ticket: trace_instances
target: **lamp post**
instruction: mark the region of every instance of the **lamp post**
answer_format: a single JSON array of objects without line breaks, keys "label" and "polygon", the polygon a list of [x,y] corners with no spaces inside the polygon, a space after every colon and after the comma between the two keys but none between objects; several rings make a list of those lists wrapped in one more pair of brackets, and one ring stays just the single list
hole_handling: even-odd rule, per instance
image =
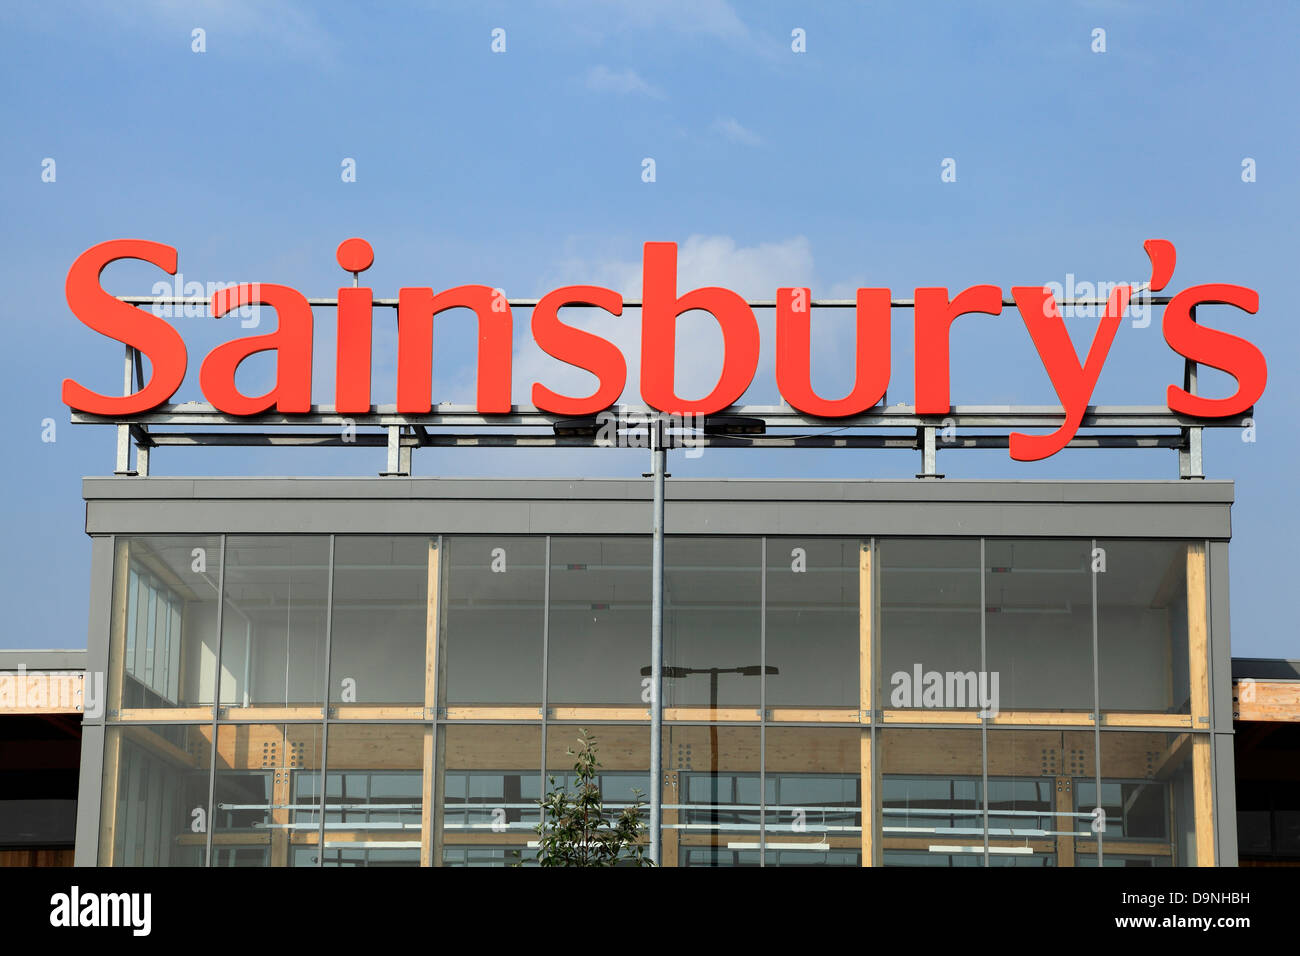
[{"label": "lamp post", "polygon": [[[661,659],[659,665],[660,678],[676,679],[701,674],[708,674],[710,678],[709,703],[713,718],[709,725],[710,744],[711,822],[717,826],[719,753],[717,720],[719,674],[736,674],[748,677],[779,674],[779,669],[772,665],[754,665],[725,668],[720,667],[698,668],[675,666],[663,668]],[[652,819],[651,844],[653,849],[658,847],[660,836],[659,817],[654,813],[662,787],[662,767],[657,772],[652,770],[652,797],[657,799],[652,804]],[[652,744],[652,765],[659,751],[658,744],[660,737],[656,729]],[[642,668],[641,675],[654,674],[654,664]],[[662,708],[658,707],[654,709],[656,718],[661,714]]]},{"label": "lamp post", "polygon": [[651,618],[651,670],[650,811],[650,857],[656,867],[661,865],[662,835],[662,726],[663,652],[662,648],[664,552],[664,515],[666,452],[662,420],[657,417],[652,421],[651,437],[652,476],[653,480]]},{"label": "lamp post", "polygon": [[[651,678],[650,805],[650,857],[655,866],[661,865],[662,803],[663,770],[662,761],[662,688],[664,676],[662,641],[663,609],[666,456],[669,443],[666,430],[671,426],[687,430],[698,430],[704,435],[763,435],[767,429],[763,419],[734,416],[710,416],[696,419],[700,424],[693,426],[686,421],[690,417],[649,412],[647,418],[652,464],[651,472],[642,475],[653,479],[651,617],[651,664],[640,673]],[[555,421],[552,425],[557,436],[594,437],[599,432],[602,419],[607,413],[594,417]],[[711,669],[711,706],[716,710],[717,677],[718,673],[746,673],[757,668]],[[620,445],[626,437],[639,433],[641,421],[614,427]],[[714,778],[716,788],[717,739],[715,725],[711,730]],[[616,421],[625,421],[621,413]]]}]

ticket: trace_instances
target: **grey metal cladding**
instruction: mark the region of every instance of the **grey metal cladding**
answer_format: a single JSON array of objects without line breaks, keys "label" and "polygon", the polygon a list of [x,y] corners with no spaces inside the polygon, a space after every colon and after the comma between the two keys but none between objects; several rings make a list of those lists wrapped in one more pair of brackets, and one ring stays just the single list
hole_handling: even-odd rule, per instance
[{"label": "grey metal cladding", "polygon": [[[1230,538],[1231,481],[996,481],[672,479],[668,483],[667,531],[671,534],[831,534]],[[650,525],[650,482],[631,479],[243,478],[89,478],[84,481],[88,533],[429,533],[648,533]]]}]

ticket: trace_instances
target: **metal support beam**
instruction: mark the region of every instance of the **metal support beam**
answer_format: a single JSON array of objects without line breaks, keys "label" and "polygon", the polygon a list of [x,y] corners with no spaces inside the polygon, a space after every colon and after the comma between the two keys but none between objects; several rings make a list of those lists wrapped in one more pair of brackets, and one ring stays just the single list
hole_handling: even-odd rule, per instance
[{"label": "metal support beam", "polygon": [[917,429],[917,441],[922,451],[922,471],[915,477],[926,479],[939,479],[944,476],[937,472],[937,445],[936,441],[937,429],[935,425],[926,425]]},{"label": "metal support beam", "polygon": [[662,630],[663,620],[664,542],[664,518],[666,455],[662,421],[658,419],[653,422],[651,443],[653,492],[652,527],[653,533],[651,599],[651,701],[650,780],[650,857],[655,866],[661,865],[663,764],[662,760],[663,670]]},{"label": "metal support beam", "polygon": [[387,469],[379,474],[384,477],[410,477],[410,447],[403,448],[402,433],[402,425],[388,425],[387,430]]},{"label": "metal support beam", "polygon": [[[1204,479],[1202,446],[1202,434],[1203,430],[1201,426],[1190,426],[1182,429],[1184,445],[1179,454],[1179,479]],[[1197,395],[1198,365],[1188,358],[1184,364],[1184,390],[1191,395]],[[1191,322],[1196,323],[1196,307],[1191,307],[1190,312]]]}]

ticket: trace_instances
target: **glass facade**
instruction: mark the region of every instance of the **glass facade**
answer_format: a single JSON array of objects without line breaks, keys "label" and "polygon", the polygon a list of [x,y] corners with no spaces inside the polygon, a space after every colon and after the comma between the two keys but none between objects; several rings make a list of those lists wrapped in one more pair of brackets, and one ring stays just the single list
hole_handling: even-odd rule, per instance
[{"label": "glass facade", "polygon": [[1143,539],[670,535],[665,545],[663,779],[649,776],[651,544],[647,535],[123,535],[115,539],[99,863],[115,865],[314,866],[496,866],[535,863],[539,799],[552,786],[572,785],[572,748],[583,728],[596,739],[606,809],[617,810],[660,791],[664,866],[1178,866],[1204,863],[1214,792],[1209,754],[1206,553],[1204,542]]}]

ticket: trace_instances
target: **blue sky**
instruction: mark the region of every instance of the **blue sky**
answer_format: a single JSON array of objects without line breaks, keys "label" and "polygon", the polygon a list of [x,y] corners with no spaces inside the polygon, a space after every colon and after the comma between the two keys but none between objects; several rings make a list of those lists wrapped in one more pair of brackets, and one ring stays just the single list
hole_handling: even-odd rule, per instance
[{"label": "blue sky", "polygon": [[[377,296],[395,296],[399,286],[482,283],[528,297],[569,282],[597,282],[635,293],[645,240],[679,242],[679,289],[714,283],[765,299],[779,286],[811,285],[815,296],[850,296],[859,285],[888,286],[901,298],[920,285],[1025,284],[1146,280],[1145,238],[1170,238],[1179,251],[1171,288],[1225,281],[1259,290],[1258,316],[1215,308],[1209,320],[1258,344],[1271,367],[1253,444],[1226,430],[1206,437],[1206,474],[1237,480],[1231,581],[1234,654],[1300,657],[1290,606],[1290,553],[1300,528],[1294,505],[1297,334],[1287,284],[1293,279],[1300,145],[1294,118],[1300,9],[1290,4],[1076,2],[1055,4],[618,2],[317,4],[155,3],[6,3],[0,13],[5,135],[0,150],[5,403],[9,426],[0,592],[7,600],[0,647],[84,646],[89,560],[79,479],[112,472],[112,429],[70,425],[59,392],[64,376],[107,392],[120,387],[120,347],[76,322],[62,296],[67,269],[81,251],[107,238],[140,237],[177,246],[187,280],[282,282],[313,296],[330,296],[346,277],[333,260],[338,241],[357,234],[373,243],[377,264],[365,275]],[[1057,403],[1016,312],[959,321],[952,335],[954,403]],[[688,476],[910,477],[919,463],[909,452],[710,452],[695,462],[674,458],[673,474]],[[1042,464],[1012,463],[1003,450],[941,455],[941,470],[953,477],[1173,478],[1174,452],[1065,452]],[[643,452],[428,451],[416,454],[416,473],[455,475],[637,475],[646,468]],[[382,451],[164,451],[155,456],[154,474],[374,474],[383,468]],[[1181,382],[1181,360],[1163,343],[1158,324],[1122,327],[1093,399],[1098,404],[1162,404],[1165,385]],[[853,339],[847,314],[816,315],[815,381],[826,395],[849,388]],[[472,338],[464,322],[438,343],[434,400],[467,401],[473,395]],[[517,314],[515,402],[526,402],[529,382],[587,384],[535,349]],[[717,332],[687,316],[680,370],[701,395],[717,372]],[[198,400],[198,360],[239,326],[178,318],[190,351],[190,373],[176,400]],[[910,314],[894,315],[890,401],[912,401]],[[317,315],[317,401],[331,402],[332,314]],[[105,273],[112,292],[147,294],[163,273],[128,262]],[[392,402],[392,339],[378,312],[375,401]],[[764,357],[747,401],[773,401],[770,318],[763,318]],[[637,315],[588,322],[626,345],[634,368]],[[1096,320],[1069,320],[1076,346],[1085,350]],[[240,373],[250,393],[270,375],[256,360]],[[1226,396],[1231,380],[1206,373],[1202,391]],[[956,182],[941,182],[943,159],[956,160]],[[56,442],[41,441],[43,419],[57,421]],[[806,53],[791,51],[793,29],[806,31]],[[505,53],[491,51],[493,29],[505,29]],[[192,52],[193,29],[205,30],[206,53]],[[341,179],[343,159],[356,160],[356,182]],[[1241,181],[1244,158],[1255,160],[1256,182]],[[656,181],[642,182],[644,158],[655,159]],[[44,159],[55,160],[55,182],[42,182]],[[1092,51],[1096,28],[1105,30],[1105,53]]]}]

